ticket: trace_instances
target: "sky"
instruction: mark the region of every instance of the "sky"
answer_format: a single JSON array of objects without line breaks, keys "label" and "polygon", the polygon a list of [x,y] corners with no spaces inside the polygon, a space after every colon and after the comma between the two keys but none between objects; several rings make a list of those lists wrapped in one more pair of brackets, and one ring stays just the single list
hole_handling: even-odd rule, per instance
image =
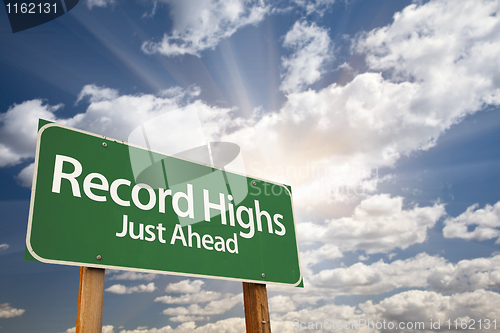
[{"label": "sky", "polygon": [[[79,272],[77,267],[23,261],[39,118],[127,142],[136,127],[181,108],[197,112],[205,141],[237,143],[246,174],[290,185],[293,190],[293,205],[304,288],[267,285],[272,332],[333,331],[325,327],[335,321],[338,331],[349,331],[348,324],[373,323],[353,327],[358,332],[429,332],[454,330],[463,323],[479,332],[490,332],[500,325],[500,174],[500,116],[500,1],[480,0],[447,1],[361,0],[270,1],[258,0],[157,0],[82,0],[70,12],[48,23],[13,34],[5,11],[0,11],[0,332],[70,333],[75,331]],[[244,332],[244,314],[241,282],[133,272],[106,270],[103,322],[105,333]],[[181,146],[194,130],[188,122],[176,121],[173,142]]]}]

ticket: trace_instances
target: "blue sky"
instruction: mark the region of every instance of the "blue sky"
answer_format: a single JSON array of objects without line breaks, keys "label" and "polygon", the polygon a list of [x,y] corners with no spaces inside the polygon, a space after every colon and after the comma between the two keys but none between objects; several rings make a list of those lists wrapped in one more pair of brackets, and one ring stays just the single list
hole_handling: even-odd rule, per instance
[{"label": "blue sky", "polygon": [[[139,124],[181,107],[198,111],[207,141],[226,141],[239,144],[248,174],[292,185],[304,289],[267,286],[273,332],[295,332],[293,321],[309,322],[365,320],[401,323],[436,320],[500,319],[500,255],[500,175],[500,119],[497,114],[500,101],[500,5],[499,1],[371,1],[363,0],[225,1],[158,1],[82,0],[73,10],[51,22],[13,35],[5,11],[0,11],[0,178],[0,332],[74,332],[78,290],[78,268],[23,261],[38,117],[124,141]],[[244,328],[241,282],[108,271],[105,284],[103,332],[142,333],[177,332],[241,332]],[[191,131],[184,123],[178,123],[180,131]],[[358,331],[384,331],[364,327]]]}]

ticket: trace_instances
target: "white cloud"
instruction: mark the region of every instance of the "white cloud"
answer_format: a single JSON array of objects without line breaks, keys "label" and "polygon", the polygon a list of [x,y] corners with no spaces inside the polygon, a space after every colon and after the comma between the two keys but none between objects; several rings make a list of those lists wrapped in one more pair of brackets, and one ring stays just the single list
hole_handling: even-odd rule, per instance
[{"label": "white cloud", "polygon": [[21,186],[26,187],[31,187],[33,179],[34,165],[34,163],[31,163],[22,170],[16,177],[16,178]]},{"label": "white cloud", "polygon": [[[499,21],[498,12],[500,8],[496,1],[463,1],[459,7],[454,1],[430,1],[420,6],[415,4],[407,7],[400,13],[395,14],[393,25],[372,31],[359,40],[357,50],[367,54],[367,62],[371,69],[384,71],[396,82],[416,82],[419,88],[411,105],[414,111],[428,109],[423,120],[428,124],[444,129],[461,120],[464,116],[480,109],[486,104],[498,105],[500,101],[499,79],[500,69],[494,62],[500,49],[500,35],[496,32]],[[418,116],[413,121],[420,121]]]},{"label": "white cloud", "polygon": [[277,313],[294,311],[296,307],[295,303],[291,297],[289,296],[278,295],[273,297],[269,298],[268,302],[269,308],[269,312],[272,313]]},{"label": "white cloud", "polygon": [[208,317],[197,316],[185,315],[180,315],[173,317],[169,318],[170,321],[175,322],[191,322],[208,320],[210,318]]},{"label": "white cloud", "polygon": [[201,290],[201,291],[189,294],[185,294],[178,297],[169,296],[169,295],[158,297],[155,300],[155,302],[162,302],[166,304],[187,304],[200,303],[212,301],[219,299],[222,294],[218,292]]},{"label": "white cloud", "polygon": [[269,8],[260,0],[232,0],[228,1],[214,0],[194,0],[186,1],[164,0],[169,6],[171,11],[170,14],[173,20],[174,26],[170,34],[165,33],[162,40],[158,42],[148,41],[142,45],[142,50],[148,54],[157,53],[169,56],[174,56],[188,54],[199,56],[200,52],[206,49],[212,49],[216,47],[221,40],[229,37],[236,32],[239,28],[262,21]]},{"label": "white cloud", "polygon": [[476,289],[489,289],[491,288],[500,289],[500,254],[489,258],[478,258],[470,260],[463,260],[454,265],[450,263],[431,269],[431,273],[427,279],[430,288],[443,293],[452,293],[468,291]]},{"label": "white cloud", "polygon": [[209,302],[205,307],[201,307],[197,304],[193,304],[187,307],[182,307],[168,308],[163,311],[163,314],[171,316],[196,315],[195,316],[219,315],[228,311],[238,304],[243,302],[243,298],[242,294],[235,295],[227,294],[221,299]]},{"label": "white cloud", "polygon": [[188,279],[176,283],[172,283],[168,284],[165,290],[166,292],[171,293],[187,293],[185,294],[194,293],[198,293],[201,291],[201,287],[204,283],[204,281],[200,280],[196,280],[192,281]]},{"label": "white cloud", "polygon": [[[302,274],[308,276],[312,274],[311,267],[325,260],[330,260],[337,259],[343,257],[343,255],[341,251],[337,245],[327,243],[316,249],[300,251],[300,261],[302,272]],[[301,230],[303,229],[298,229],[298,235],[301,235]]]},{"label": "white cloud", "polygon": [[194,322],[189,322],[181,325],[175,329],[174,330],[171,326],[167,326],[160,328],[155,328],[147,329],[140,327],[134,330],[121,330],[120,333],[166,333],[191,332],[195,327],[195,326]]},{"label": "white cloud", "polygon": [[428,285],[427,278],[430,273],[430,269],[446,263],[446,259],[430,256],[424,253],[412,258],[405,260],[398,260],[391,263],[386,263],[382,260],[369,265],[361,263],[357,263],[349,267],[323,270],[316,274],[307,278],[308,283],[315,287],[323,289],[330,289],[333,293],[338,295],[342,294],[346,295],[359,294],[376,294],[404,287],[424,287]]},{"label": "white cloud", "polygon": [[[242,294],[238,295],[226,294],[221,298],[222,294],[219,292],[200,290],[205,281],[199,280],[192,281],[188,279],[175,283],[169,284],[166,288],[166,292],[173,293],[185,293],[177,297],[167,295],[155,298],[155,302],[162,302],[166,304],[191,304],[189,307],[182,307],[164,309],[163,314],[172,316],[169,320],[176,322],[197,321],[208,320],[210,315],[222,314],[229,310],[242,301]],[[201,307],[195,303],[205,303],[210,302],[203,307]]]},{"label": "white cloud", "polygon": [[[377,70],[392,71],[392,78],[398,81],[402,80],[422,83],[423,87],[432,85],[436,89],[432,92],[435,97],[424,106],[432,106],[434,112],[430,116],[429,121],[439,121],[444,112],[455,116],[479,109],[483,103],[499,104],[500,93],[497,89],[500,68],[494,63],[500,47],[500,37],[497,32],[499,19],[497,14],[500,8],[498,1],[462,1],[459,7],[455,1],[439,0],[420,5],[412,4],[394,16],[394,22],[389,26],[369,32],[357,43],[358,50],[367,54],[367,62],[372,69]],[[433,105],[437,97],[443,97],[441,105]],[[452,94],[445,99],[444,93]]]},{"label": "white cloud", "polygon": [[245,332],[245,322],[243,318],[228,318],[214,323],[210,323],[197,328],[192,332],[197,333],[238,333]]},{"label": "white cloud", "polygon": [[[359,255],[358,258],[359,261],[367,261],[369,258],[369,256]],[[389,259],[391,259],[390,256]]]},{"label": "white cloud", "polygon": [[[223,138],[239,144],[248,160],[254,161],[253,171],[292,185],[298,201],[302,207],[314,209],[323,201],[348,200],[347,191],[359,191],[358,198],[376,189],[377,178],[370,171],[382,167],[392,167],[401,156],[432,147],[440,135],[467,115],[481,110],[487,105],[498,105],[500,101],[500,69],[496,60],[500,47],[500,35],[494,32],[500,20],[500,15],[495,15],[498,5],[493,2],[464,1],[459,7],[454,1],[433,1],[422,5],[412,4],[396,16],[393,24],[357,37],[354,51],[366,55],[369,72],[356,75],[352,81],[343,86],[333,84],[319,91],[306,91],[290,93],[287,101],[279,112],[262,116],[253,123]],[[290,169],[310,171],[298,176],[290,173]]]},{"label": "white cloud", "polygon": [[125,141],[132,130],[146,121],[167,112],[178,109],[184,101],[178,100],[186,95],[180,91],[178,96],[160,97],[151,94],[135,95],[116,95],[112,89],[101,87],[97,87],[93,85],[88,85],[83,88],[79,98],[81,99],[88,98],[90,103],[85,113],[81,113],[69,119],[58,119],[57,122],[70,126],[82,129],[89,130],[94,133],[105,135],[116,139]]},{"label": "white cloud", "polygon": [[203,326],[197,327],[194,322],[186,322],[180,325],[174,329],[169,326],[167,326],[160,328],[143,329],[129,330],[123,330],[119,333],[239,333],[245,331],[245,322],[243,318],[229,318],[227,319],[221,320],[214,323],[209,323]]},{"label": "white cloud", "polygon": [[117,294],[128,294],[140,292],[145,292],[150,293],[157,289],[156,288],[153,282],[150,283],[146,285],[143,284],[135,286],[129,287],[119,284],[114,285],[106,289],[105,290],[105,291]]},{"label": "white cloud", "polygon": [[427,237],[427,230],[433,227],[440,217],[445,214],[444,205],[437,203],[429,207],[420,207],[416,205],[409,209],[403,209],[403,197],[397,197],[392,198],[386,194],[381,194],[372,196],[362,201],[355,209],[351,217],[346,217],[330,220],[323,224],[309,222],[299,223],[297,227],[299,240],[306,242],[318,242],[334,244],[342,251],[350,251],[363,250],[369,254],[389,251],[396,248],[405,249],[411,245],[424,242]]},{"label": "white cloud", "polygon": [[319,27],[314,23],[310,24],[304,21],[302,22],[298,21],[286,35],[284,39],[283,46],[292,49],[292,54],[286,58],[282,58],[282,65],[285,71],[280,89],[286,93],[297,92],[320,79],[322,72],[322,68],[328,60],[333,59],[331,47],[331,42],[326,29]]},{"label": "white cloud", "polygon": [[[331,325],[331,320],[340,321],[347,321],[356,320],[365,317],[356,312],[356,307],[354,306],[328,304],[320,307],[308,308],[289,312],[283,315],[275,314],[271,314],[271,324],[272,332],[289,333],[300,331],[306,331],[305,329],[300,330],[299,327],[293,326],[293,320],[298,320],[299,322],[306,322],[303,325],[307,326],[309,322],[313,322],[314,328],[317,322],[323,324],[325,320],[329,320]],[[334,332],[344,332],[344,330],[335,328]],[[361,328],[358,332],[365,333],[368,332]],[[321,332],[320,327],[318,325],[318,331]],[[328,328],[324,327],[326,332]]]},{"label": "white cloud", "polygon": [[[383,300],[378,305],[373,305],[371,301],[358,305],[368,318],[373,317],[391,321],[408,323],[411,322],[424,322],[425,326],[428,331],[436,331],[430,329],[430,319],[434,322],[440,321],[441,325],[441,329],[447,329],[447,320],[450,320],[452,325],[455,319],[466,321],[468,325],[473,324],[468,319],[474,319],[474,326],[476,331],[485,332],[491,331],[492,327],[488,330],[483,327],[479,331],[479,325],[476,320],[488,318],[498,318],[500,311],[495,304],[499,304],[500,300],[500,294],[494,292],[482,290],[446,296],[434,292],[426,291],[413,290],[398,294]],[[405,332],[411,332],[410,328],[402,331]]]},{"label": "white cloud", "polygon": [[4,244],[0,244],[0,251],[5,250],[7,250],[9,247],[9,245],[5,243]]},{"label": "white cloud", "polygon": [[[199,93],[199,88],[192,87],[186,91],[178,88],[173,88],[168,91],[160,92],[158,96],[149,94],[137,95],[119,95],[117,91],[104,87],[98,87],[94,85],[86,85],[78,96],[78,101],[88,100],[89,105],[86,111],[71,118],[57,118],[56,112],[62,105],[51,106],[38,99],[12,105],[7,112],[0,115],[0,167],[11,166],[34,158],[36,143],[38,119],[40,118],[99,134],[123,141],[127,141],[129,135],[135,128],[148,120],[188,105],[188,109],[198,114],[204,125],[207,141],[214,141],[220,134],[220,128],[217,124],[223,125],[229,121],[230,109],[223,109],[209,106],[200,101],[191,102],[191,98]],[[27,165],[16,178],[24,186],[31,186],[33,165]],[[186,133],[185,128],[177,126],[179,132]]]},{"label": "white cloud", "polygon": [[110,277],[109,280],[143,280],[150,281],[154,279],[158,276],[157,274],[145,273],[141,273],[129,271],[124,271]]},{"label": "white cloud", "polygon": [[391,253],[386,256],[390,259],[388,260],[392,260],[392,258],[393,258],[398,254],[394,253]]},{"label": "white cloud", "polygon": [[93,7],[106,7],[115,3],[115,0],[86,0],[87,6],[90,11]]},{"label": "white cloud", "polygon": [[114,89],[103,87],[99,87],[93,84],[89,85],[85,85],[77,97],[76,103],[78,103],[87,97],[91,103],[94,103],[104,101],[109,101],[115,99],[119,97],[118,91]]},{"label": "white cloud", "polygon": [[[447,218],[444,222],[443,234],[445,238],[460,238],[470,240],[477,240],[481,241],[499,237],[495,243],[500,243],[500,202],[497,202],[494,206],[488,205],[481,209],[478,209],[479,205],[477,204],[468,207],[466,211],[457,217],[453,218],[454,217]],[[474,226],[473,230],[469,231],[469,226]]]},{"label": "white cloud", "polygon": [[[354,328],[342,329],[335,328],[335,332],[351,332],[355,330],[361,333],[398,331],[399,332],[435,332],[438,328],[430,329],[430,321],[436,322],[440,321],[441,329],[447,331],[447,320],[450,319],[453,326],[453,320],[466,320],[470,324],[468,319],[475,319],[475,332],[491,332],[493,325],[489,330],[483,329],[479,330],[478,319],[493,318],[498,318],[500,311],[497,305],[500,300],[500,295],[494,292],[481,290],[448,296],[429,291],[412,290],[397,294],[382,300],[377,305],[370,301],[353,306],[329,304],[320,307],[303,309],[298,311],[293,311],[281,316],[276,314],[271,317],[272,332],[287,333],[298,332],[292,325],[292,320],[296,319],[300,322],[310,323],[314,326],[318,323],[331,325],[333,320],[337,324],[349,325],[355,324]],[[424,322],[424,330],[409,329],[405,328],[406,324],[414,324]],[[393,322],[397,328],[385,330],[372,327],[379,322],[379,328],[383,327],[384,319],[388,328],[389,322]],[[362,323],[367,323],[368,319],[372,323],[370,327],[358,325]],[[402,329],[398,329],[399,322],[403,323]]]},{"label": "white cloud", "polygon": [[23,309],[17,309],[10,306],[9,303],[2,303],[4,304],[0,304],[0,318],[10,318],[20,316],[26,311]]},{"label": "white cloud", "polygon": [[106,325],[102,327],[102,333],[114,333],[114,330],[112,325]]},{"label": "white cloud", "polygon": [[323,294],[325,298],[337,295],[370,294],[377,294],[401,288],[428,288],[443,293],[457,293],[479,289],[500,288],[500,255],[489,258],[480,258],[469,260],[463,260],[455,264],[449,263],[443,258],[422,253],[415,257],[404,260],[397,260],[387,264],[382,260],[371,264],[357,263],[349,267],[344,267],[323,270],[306,278],[306,282],[313,288],[312,295]]},{"label": "white cloud", "polygon": [[38,119],[41,118],[48,120],[56,120],[55,112],[60,109],[62,105],[49,106],[39,99],[35,99],[11,106],[6,113],[0,114],[0,167],[10,166],[20,163],[22,160],[33,157],[35,153],[35,146],[37,135],[37,129]]}]

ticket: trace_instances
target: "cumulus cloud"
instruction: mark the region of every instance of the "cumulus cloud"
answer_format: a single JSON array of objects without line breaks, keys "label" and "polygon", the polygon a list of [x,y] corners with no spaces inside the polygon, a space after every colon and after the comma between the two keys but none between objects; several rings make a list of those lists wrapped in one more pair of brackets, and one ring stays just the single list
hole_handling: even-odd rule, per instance
[{"label": "cumulus cloud", "polygon": [[[197,304],[193,304],[187,307],[182,307],[168,308],[163,311],[163,314],[171,316],[200,316],[219,315],[224,313],[228,311],[238,304],[243,303],[243,298],[242,294],[235,295],[231,294],[227,294],[221,299],[209,302],[205,307],[202,307]],[[178,319],[181,317],[177,317]]]},{"label": "cumulus cloud", "polygon": [[[164,309],[163,314],[171,316],[170,321],[182,322],[208,320],[210,315],[222,314],[234,307],[237,304],[242,302],[242,294],[237,295],[227,294],[223,295],[218,292],[202,290],[201,288],[204,283],[201,279],[192,281],[188,279],[175,283],[170,283],[166,288],[166,292],[173,293],[184,293],[177,297],[167,295],[155,298],[155,302],[162,302],[166,304],[191,304],[189,307],[182,307]],[[208,303],[203,307],[199,306],[197,303]]]},{"label": "cumulus cloud", "polygon": [[99,87],[93,84],[89,85],[85,85],[78,95],[76,103],[78,103],[85,98],[89,98],[87,99],[92,103],[104,101],[109,101],[118,98],[119,95],[117,90],[109,88],[103,87]]},{"label": "cumulus cloud", "polygon": [[26,311],[23,309],[18,309],[11,307],[9,303],[2,303],[4,304],[0,304],[0,318],[10,318],[20,316]]},{"label": "cumulus cloud", "polygon": [[200,280],[196,280],[192,281],[188,279],[176,283],[172,283],[168,284],[165,290],[166,292],[171,293],[187,293],[185,294],[193,293],[197,293],[201,291],[201,287],[204,283],[204,281]]},{"label": "cumulus cloud", "polygon": [[279,295],[269,298],[268,302],[269,306],[269,312],[272,313],[277,313],[294,311],[296,307],[294,300],[289,296]]},{"label": "cumulus cloud", "polygon": [[32,163],[27,166],[15,177],[19,184],[24,187],[31,187],[33,179],[34,165],[34,163]]},{"label": "cumulus cloud", "polygon": [[102,333],[114,333],[114,330],[112,325],[106,325],[102,327]]},{"label": "cumulus cloud", "polygon": [[[500,202],[497,202],[494,206],[488,205],[480,209],[478,204],[468,207],[466,211],[457,217],[453,218],[454,217],[447,218],[444,222],[443,234],[445,238],[460,238],[470,240],[477,240],[481,241],[499,237],[500,235]],[[496,244],[500,244],[500,238],[498,238]],[[474,227],[473,230],[469,231],[469,227]]]},{"label": "cumulus cloud", "polygon": [[[325,260],[330,260],[337,259],[343,257],[342,251],[340,249],[337,245],[327,243],[323,245],[316,249],[302,251],[299,253],[300,257],[300,262],[303,275],[309,276],[312,272],[311,267]],[[300,236],[302,228],[297,232]]]},{"label": "cumulus cloud", "polygon": [[486,104],[498,105],[500,101],[499,80],[500,68],[492,63],[500,47],[500,36],[497,32],[499,21],[497,13],[500,9],[496,1],[464,1],[460,7],[453,1],[442,0],[429,2],[423,5],[410,5],[394,16],[394,22],[389,26],[369,32],[357,43],[357,50],[366,54],[366,60],[371,69],[384,71],[395,82],[410,82],[417,83],[418,89],[411,106],[415,111],[430,108],[425,115],[426,123],[445,129],[465,116],[480,109]]},{"label": "cumulus cloud", "polygon": [[153,282],[150,283],[146,285],[143,284],[135,286],[129,287],[119,284],[114,285],[106,289],[105,290],[105,291],[117,294],[128,294],[141,292],[145,292],[150,293],[157,289],[156,288]]},{"label": "cumulus cloud", "polygon": [[357,263],[349,267],[345,267],[323,270],[307,279],[308,282],[315,287],[332,290],[336,294],[376,294],[404,287],[424,287],[428,285],[427,278],[430,273],[430,269],[440,265],[444,265],[447,261],[442,258],[430,256],[425,254],[420,254],[416,257],[405,260],[398,260],[391,263],[386,263],[382,260],[369,265],[362,263]]},{"label": "cumulus cloud", "polygon": [[[272,331],[275,332],[286,333],[297,332],[299,328],[294,328],[292,321],[297,319],[299,322],[306,322],[305,326],[307,327],[308,323],[312,321],[314,329],[316,323],[321,323],[322,326],[325,320],[330,320],[330,325],[332,320],[347,322],[356,321],[365,317],[358,312],[355,306],[328,304],[320,307],[308,308],[289,312],[283,315],[277,314],[271,314],[271,323]],[[357,331],[365,333],[368,331],[362,328]],[[335,332],[339,331],[343,332],[348,330],[338,329],[336,327]],[[320,331],[321,326],[318,325],[318,331]]]},{"label": "cumulus cloud", "polygon": [[0,115],[1,126],[0,131],[0,167],[14,165],[26,159],[32,159],[35,154],[35,147],[37,135],[37,127],[39,118],[83,129],[91,129],[97,133],[125,140],[132,129],[139,125],[141,120],[146,120],[158,114],[179,107],[170,99],[157,98],[151,95],[129,96],[103,100],[104,94],[99,93],[100,88],[91,85],[83,88],[91,102],[86,112],[69,119],[59,118],[55,114],[63,105],[51,106],[38,99],[24,102],[20,104],[15,104],[5,113]]},{"label": "cumulus cloud", "polygon": [[199,316],[185,315],[180,315],[172,317],[169,320],[173,322],[191,322],[208,320],[210,318],[208,317]]},{"label": "cumulus cloud", "polygon": [[[87,110],[70,118],[57,117],[57,112],[63,105],[51,106],[38,99],[12,105],[6,113],[0,114],[0,167],[10,166],[34,159],[36,143],[38,119],[40,118],[120,140],[126,141],[133,130],[148,120],[152,119],[183,107],[188,111],[197,114],[205,126],[205,133],[207,141],[215,141],[220,135],[218,124],[222,126],[230,121],[228,116],[232,109],[225,109],[209,106],[200,101],[192,101],[191,98],[200,92],[195,86],[187,90],[174,88],[161,92],[157,95],[146,94],[132,95],[121,95],[115,90],[109,88],[92,85],[88,85],[83,87],[78,97],[79,102],[85,101],[89,103]],[[31,186],[32,174],[34,165],[27,165],[16,178],[23,186]],[[176,125],[177,131],[171,131],[173,136],[180,132],[186,133],[185,128]],[[178,143],[185,145],[188,140]]]},{"label": "cumulus cloud", "polygon": [[[421,330],[429,332],[437,330],[430,327],[430,322],[440,322],[442,331],[447,329],[447,320],[451,318],[461,320],[466,320],[468,324],[470,319],[475,319],[475,331],[484,332],[492,331],[492,325],[488,331],[483,326],[481,331],[476,320],[487,318],[498,318],[499,310],[496,305],[500,300],[500,295],[494,292],[482,290],[457,294],[449,296],[430,291],[411,290],[394,295],[384,299],[377,304],[372,301],[360,303],[355,306],[329,304],[316,308],[308,308],[297,311],[293,311],[283,315],[276,314],[272,316],[271,321],[273,332],[288,333],[296,332],[292,325],[292,320],[298,320],[299,322],[312,323],[313,327],[318,323],[318,327],[325,324],[325,320],[329,320],[327,324],[332,325],[332,320],[337,325],[356,325],[348,328],[336,328],[335,331],[346,332],[358,331],[363,333],[372,332],[380,332],[396,330],[400,332],[415,332],[417,323],[424,323]],[[390,321],[396,326],[392,329],[386,330],[381,329],[385,319],[387,328]],[[367,326],[368,320],[374,325],[380,323],[379,327]],[[403,323],[400,330],[399,323]]]},{"label": "cumulus cloud", "polygon": [[5,250],[7,250],[10,246],[8,244],[4,243],[5,244],[0,244],[0,251]]},{"label": "cumulus cloud", "polygon": [[[424,242],[427,237],[427,230],[433,227],[440,217],[445,214],[444,205],[437,203],[429,207],[420,207],[416,205],[409,209],[403,209],[403,197],[397,197],[391,198],[387,193],[369,197],[361,202],[354,210],[352,216],[329,220],[322,224],[310,222],[299,223],[297,227],[299,240],[306,242],[318,242],[334,244],[342,251],[350,251],[363,250],[368,254],[391,251],[396,248],[406,249],[411,245]],[[332,252],[331,258],[339,257],[338,253]],[[332,247],[331,251],[335,251],[335,247]]]},{"label": "cumulus cloud", "polygon": [[239,333],[245,331],[245,322],[243,318],[230,318],[221,320],[214,323],[210,323],[196,328],[196,324],[193,322],[186,322],[180,325],[174,329],[170,326],[167,326],[160,328],[142,329],[138,328],[134,330],[123,330],[119,333]]},{"label": "cumulus cloud", "polygon": [[443,293],[450,293],[470,291],[476,289],[500,289],[500,255],[496,255],[491,258],[478,258],[470,260],[463,260],[454,265],[449,263],[432,269],[430,274],[427,279],[430,288]]},{"label": "cumulus cloud", "polygon": [[150,281],[154,279],[159,275],[155,274],[147,273],[142,273],[130,271],[126,271],[113,275],[108,279],[111,280],[143,280]]},{"label": "cumulus cloud", "polygon": [[[474,319],[474,326],[477,331],[488,332],[484,327],[480,330],[476,320],[488,318],[497,318],[500,313],[499,307],[491,306],[500,302],[500,294],[489,291],[481,290],[470,292],[457,294],[446,296],[435,292],[414,290],[401,293],[388,298],[375,305],[370,301],[359,305],[360,309],[366,314],[368,318],[371,316],[390,321],[408,323],[424,322],[426,327],[430,332],[430,319],[434,322],[440,321],[442,329],[447,328],[446,320],[450,319],[465,320],[469,325],[473,323],[470,319]],[[413,331],[410,329],[406,329],[402,332],[408,332]]]},{"label": "cumulus cloud", "polygon": [[213,0],[206,0],[200,1],[194,0],[186,1],[164,0],[170,7],[170,14],[173,20],[174,27],[170,34],[165,33],[160,42],[148,41],[142,45],[142,50],[148,54],[159,53],[168,56],[174,56],[188,54],[199,56],[200,51],[215,48],[221,40],[229,37],[242,27],[260,22],[270,8],[261,0],[233,0],[229,1]]},{"label": "cumulus cloud", "polygon": [[300,91],[305,87],[319,80],[322,73],[322,68],[328,60],[332,60],[331,47],[331,41],[327,30],[316,25],[315,23],[309,24],[305,21],[301,22],[297,21],[284,38],[283,46],[292,49],[292,54],[288,57],[282,59],[282,65],[285,71],[280,89],[287,93]]},{"label": "cumulus cloud", "polygon": [[[82,90],[79,96],[80,100],[88,100],[89,105],[85,113],[81,113],[70,119],[58,119],[57,122],[70,126],[86,130],[90,130],[94,133],[105,135],[119,140],[126,141],[130,132],[138,126],[147,121],[158,116],[177,109],[184,105],[188,102],[180,99],[185,97],[183,90],[175,95],[170,95],[166,97],[148,94],[134,95],[120,95],[111,89],[104,87],[98,87],[94,85],[87,85]],[[204,108],[203,103],[198,102],[200,107]],[[196,108],[196,101],[193,106]]]},{"label": "cumulus cloud", "polygon": [[[318,91],[309,90],[287,94],[287,101],[278,112],[262,116],[254,122],[225,137],[225,139],[240,144],[249,160],[256,161],[254,171],[295,186],[300,182],[301,188],[295,195],[305,207],[313,206],[322,200],[346,200],[346,189],[357,190],[362,195],[370,193],[376,185],[375,177],[369,170],[391,166],[402,156],[434,146],[439,136],[466,116],[483,109],[485,105],[498,105],[500,101],[500,67],[496,65],[496,56],[500,48],[500,35],[496,33],[499,22],[498,5],[494,2],[464,1],[460,7],[454,1],[431,1],[424,4],[413,4],[395,16],[392,24],[357,37],[354,43],[354,52],[365,56],[368,72],[356,75],[352,81],[342,86],[334,84]],[[287,170],[293,166],[294,170],[305,169],[304,173],[298,177]],[[361,172],[352,172],[353,168]]]},{"label": "cumulus cloud", "polygon": [[178,297],[175,297],[167,295],[155,298],[155,302],[162,302],[166,304],[187,304],[200,303],[212,301],[219,299],[221,297],[221,293],[218,292],[201,290],[201,291],[190,294],[185,294]]},{"label": "cumulus cloud", "polygon": [[280,89],[287,93],[293,92],[297,92],[320,79],[322,72],[322,68],[328,60],[332,59],[330,38],[326,29],[319,27],[314,23],[310,24],[306,22],[296,22],[291,29],[286,35],[283,42],[283,46],[292,50],[292,54],[288,57],[282,58],[282,65],[285,71],[281,84]]},{"label": "cumulus cloud", "polygon": [[33,158],[35,153],[35,146],[37,135],[37,129],[38,119],[41,118],[52,121],[56,119],[55,113],[62,108],[61,104],[52,106],[45,104],[39,98],[34,100],[26,101],[20,104],[15,104],[8,109],[6,113],[0,114],[0,167],[15,165],[19,163],[24,159]]},{"label": "cumulus cloud", "polygon": [[[495,87],[499,84],[497,79],[499,68],[491,62],[499,48],[498,19],[499,4],[495,1],[465,1],[458,7],[454,1],[438,0],[419,5],[415,4],[408,6],[402,12],[394,14],[394,22],[389,26],[371,31],[358,41],[357,50],[367,54],[367,62],[372,69],[390,71],[394,80],[420,82],[425,85],[431,84],[437,88],[441,87],[442,91],[436,91],[439,95],[448,90],[453,95],[443,100],[441,107],[452,106],[456,115],[469,109],[476,109],[483,103],[498,103],[500,94]],[[452,84],[448,87],[440,86],[444,81]],[[440,119],[440,114],[436,112],[436,120]],[[461,95],[464,91],[468,92],[465,96]],[[458,107],[460,103],[464,103],[463,107]],[[458,101],[452,100],[460,96]]]},{"label": "cumulus cloud", "polygon": [[463,260],[454,265],[443,258],[422,253],[415,257],[404,260],[397,260],[387,264],[382,260],[371,264],[357,263],[349,267],[344,267],[323,270],[308,277],[307,281],[314,288],[318,288],[318,293],[329,294],[325,297],[339,295],[368,294],[377,294],[401,288],[429,288],[441,293],[459,293],[479,289],[500,288],[500,282],[500,255],[489,258],[480,258],[469,260]]}]

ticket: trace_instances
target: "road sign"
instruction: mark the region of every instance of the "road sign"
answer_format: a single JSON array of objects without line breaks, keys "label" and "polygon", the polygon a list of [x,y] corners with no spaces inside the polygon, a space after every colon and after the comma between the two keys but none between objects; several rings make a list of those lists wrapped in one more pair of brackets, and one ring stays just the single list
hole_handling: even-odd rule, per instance
[{"label": "road sign", "polygon": [[[142,148],[116,140],[52,123],[48,123],[39,129],[26,246],[32,257],[41,262],[59,264],[227,279],[258,283],[299,285],[301,278],[290,188],[286,186],[242,175]],[[151,166],[135,177],[133,169],[139,163]]]}]

